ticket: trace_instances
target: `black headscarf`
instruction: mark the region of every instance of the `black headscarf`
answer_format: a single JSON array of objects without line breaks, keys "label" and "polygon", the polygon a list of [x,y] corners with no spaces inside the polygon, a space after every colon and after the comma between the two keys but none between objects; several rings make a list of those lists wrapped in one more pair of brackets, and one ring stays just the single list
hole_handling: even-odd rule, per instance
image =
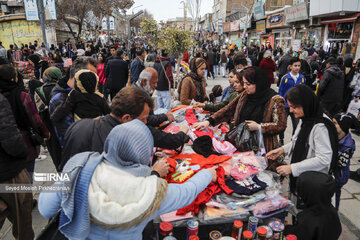
[{"label": "black headscarf", "polygon": [[16,77],[16,72],[14,68],[10,65],[2,65],[0,68],[0,92],[6,97],[10,104],[18,127],[20,129],[27,130],[27,125],[28,119],[26,111],[21,100],[20,95],[24,88],[19,83],[15,81]]},{"label": "black headscarf", "polygon": [[[315,124],[320,123],[324,123],[327,129],[328,129],[330,141],[333,152],[330,170],[335,168],[336,164],[337,152],[338,147],[337,134],[336,128],[331,120],[323,116],[323,111],[318,98],[314,93],[308,86],[304,85],[297,85],[290,89],[286,96],[286,100],[296,105],[302,106],[305,115],[301,117],[302,123],[300,131],[297,139],[295,145],[294,150],[292,154],[291,163],[295,163],[300,162],[307,158],[309,148],[308,143],[308,139],[309,135]],[[290,190],[293,194],[296,189],[296,179],[290,174]]]},{"label": "black headscarf", "polygon": [[265,107],[267,102],[274,96],[278,94],[274,90],[270,88],[270,82],[268,78],[267,74],[262,68],[256,67],[249,67],[244,70],[244,77],[248,71],[254,71],[255,73],[253,79],[246,79],[251,83],[256,85],[256,92],[253,94],[248,94],[247,97],[246,102],[240,114],[240,122],[247,120],[252,120],[258,123],[261,123],[263,119]]},{"label": "black headscarf", "polygon": [[203,102],[205,101],[204,97],[205,95],[203,85],[203,77],[198,75],[197,72],[198,68],[203,64],[206,64],[206,61],[202,58],[195,58],[191,60],[190,64],[190,68],[191,72],[187,75],[190,76],[192,78],[194,83],[196,87],[196,99],[194,99],[198,102]]},{"label": "black headscarf", "polygon": [[297,189],[298,195],[302,200],[304,204],[304,210],[297,215],[297,223],[296,225],[285,230],[285,234],[294,234],[300,239],[314,239],[318,240],[327,239],[338,239],[341,233],[341,223],[336,209],[331,205],[331,199],[336,190],[336,184],[334,179],[329,175],[321,172],[309,171],[310,172],[305,172],[300,175],[297,181]]}]

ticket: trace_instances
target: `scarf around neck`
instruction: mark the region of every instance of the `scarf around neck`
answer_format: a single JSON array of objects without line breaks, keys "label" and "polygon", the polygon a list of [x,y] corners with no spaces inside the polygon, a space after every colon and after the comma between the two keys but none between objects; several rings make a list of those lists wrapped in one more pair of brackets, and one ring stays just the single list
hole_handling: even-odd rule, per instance
[{"label": "scarf around neck", "polygon": [[[308,86],[304,85],[296,85],[294,88],[299,91],[298,94],[301,100],[300,105],[303,107],[304,115],[301,119],[302,120],[301,127],[297,140],[296,140],[291,160],[291,164],[300,162],[307,158],[309,147],[308,141],[310,133],[315,125],[319,123],[323,123],[326,127],[329,133],[329,137],[331,145],[333,152],[330,170],[331,171],[337,166],[336,162],[338,147],[337,132],[335,127],[332,121],[328,118],[323,116],[323,112],[318,98]],[[296,189],[296,179],[290,174],[290,190],[293,194]]]}]

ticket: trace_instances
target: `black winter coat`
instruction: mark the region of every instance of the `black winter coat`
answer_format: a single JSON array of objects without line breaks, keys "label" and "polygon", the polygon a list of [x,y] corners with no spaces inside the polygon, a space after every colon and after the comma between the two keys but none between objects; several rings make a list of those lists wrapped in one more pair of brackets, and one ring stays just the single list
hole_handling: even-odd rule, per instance
[{"label": "black winter coat", "polygon": [[125,87],[128,81],[129,71],[127,62],[118,57],[116,58],[111,60],[107,63],[105,71],[106,81],[106,89],[110,89],[119,91],[124,87]]},{"label": "black winter coat", "polygon": [[18,128],[13,115],[12,110],[8,101],[1,93],[0,95],[0,182],[3,182],[12,178],[16,176],[21,171],[25,168],[28,153],[28,149]]},{"label": "black winter coat", "polygon": [[[70,158],[76,154],[87,151],[93,151],[102,153],[105,141],[111,130],[120,123],[109,114],[100,119],[84,119],[76,122],[69,127],[65,135],[64,141],[63,154],[62,153],[63,158],[60,166],[61,170],[63,167]],[[167,133],[149,126],[149,128],[154,138],[154,146],[157,147],[169,149],[175,149],[182,146],[185,143],[189,141],[189,137],[185,134],[181,132],[177,134]]]},{"label": "black winter coat", "polygon": [[341,102],[343,97],[344,81],[344,74],[337,65],[332,65],[326,69],[320,82],[318,90],[318,95],[323,103],[332,103]]}]

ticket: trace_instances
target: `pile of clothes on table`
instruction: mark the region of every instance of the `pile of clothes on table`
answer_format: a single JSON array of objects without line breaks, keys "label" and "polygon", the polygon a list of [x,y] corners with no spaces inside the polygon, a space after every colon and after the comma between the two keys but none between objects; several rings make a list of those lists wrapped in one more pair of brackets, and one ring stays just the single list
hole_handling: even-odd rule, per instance
[{"label": "pile of clothes on table", "polygon": [[280,177],[276,173],[266,170],[268,165],[266,157],[258,156],[253,152],[245,152],[241,153],[230,143],[225,140],[225,134],[230,130],[225,123],[215,127],[210,127],[201,132],[191,128],[194,123],[206,119],[206,114],[196,112],[190,107],[178,108],[174,113],[176,121],[167,126],[163,131],[175,133],[179,130],[179,125],[188,125],[190,130],[188,133],[192,140],[191,145],[186,145],[180,154],[173,151],[163,151],[161,158],[166,159],[171,166],[170,171],[166,179],[169,183],[175,183],[180,184],[185,182],[202,169],[218,165],[217,172],[217,181],[212,183],[201,193],[197,197],[189,206],[161,216],[161,220],[170,222],[192,218],[196,215],[200,222],[207,223],[216,222],[220,219],[243,218],[253,215],[262,218],[266,218],[287,210],[291,202],[280,194],[281,192]]}]

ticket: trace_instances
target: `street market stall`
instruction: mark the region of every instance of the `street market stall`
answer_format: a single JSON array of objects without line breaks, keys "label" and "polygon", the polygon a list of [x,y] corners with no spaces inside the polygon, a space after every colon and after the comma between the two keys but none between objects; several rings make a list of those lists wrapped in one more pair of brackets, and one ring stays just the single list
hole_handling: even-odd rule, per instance
[{"label": "street market stall", "polygon": [[[209,127],[202,131],[195,130],[191,125],[206,119],[208,115],[189,106],[181,106],[171,111],[176,119],[164,128],[164,132],[177,133],[181,124],[189,127],[190,143],[177,151],[158,149],[156,153],[157,160],[165,159],[170,164],[170,172],[166,178],[167,182],[181,184],[185,182],[202,169],[217,165],[217,180],[209,185],[204,191],[199,194],[193,203],[186,207],[161,216],[154,222],[159,229],[159,235],[161,239],[174,231],[174,235],[180,239],[189,238],[192,233],[199,233],[200,239],[205,236],[211,239],[221,239],[219,238],[211,238],[211,231],[216,230],[216,236],[230,236],[235,222],[240,220],[243,232],[249,229],[255,238],[257,231],[257,226],[267,225],[275,221],[282,224],[292,202],[282,195],[279,175],[267,169],[268,161],[264,156],[265,152],[261,132],[251,133],[243,126],[242,138],[231,139],[231,133],[226,122],[215,127]],[[270,237],[271,228],[267,232]]]}]

